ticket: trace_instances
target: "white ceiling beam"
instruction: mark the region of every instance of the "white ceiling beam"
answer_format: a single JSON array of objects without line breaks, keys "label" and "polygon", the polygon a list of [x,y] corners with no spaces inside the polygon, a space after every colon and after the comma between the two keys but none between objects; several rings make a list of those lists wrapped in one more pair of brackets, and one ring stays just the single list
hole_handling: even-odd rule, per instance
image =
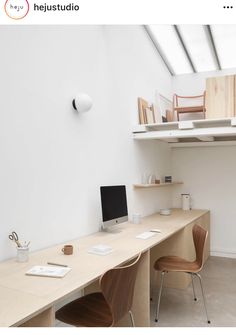
[{"label": "white ceiling beam", "polygon": [[159,55],[163,61],[170,74],[173,76],[175,75],[174,71],[172,67],[167,59],[165,55],[162,51],[158,43],[158,42],[150,29],[148,25],[145,25],[143,26],[148,35],[154,46]]},{"label": "white ceiling beam", "polygon": [[186,56],[193,71],[195,73],[197,72],[193,62],[184,41],[180,32],[177,25],[174,25],[174,28],[177,35],[179,39]]},{"label": "white ceiling beam", "polygon": [[212,32],[211,27],[210,25],[206,25],[205,27],[204,25],[206,35],[208,40],[209,45],[211,49],[213,58],[214,58],[214,61],[219,71],[220,70],[222,69],[219,58],[215,44],[214,39]]}]

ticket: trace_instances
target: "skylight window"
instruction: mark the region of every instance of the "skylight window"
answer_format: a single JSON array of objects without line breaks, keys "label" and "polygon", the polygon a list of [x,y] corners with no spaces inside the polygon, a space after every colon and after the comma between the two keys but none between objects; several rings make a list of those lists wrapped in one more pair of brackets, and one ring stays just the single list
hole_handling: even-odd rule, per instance
[{"label": "skylight window", "polygon": [[173,71],[174,74],[192,73],[193,71],[186,55],[179,38],[175,31],[174,26],[168,25],[151,25],[148,26],[153,38],[158,46],[162,55],[165,59],[169,66]]},{"label": "skylight window", "polygon": [[226,25],[211,25],[212,34],[214,39],[217,51],[221,65],[222,68],[231,68],[236,67],[236,25],[228,25],[224,24]]},{"label": "skylight window", "polygon": [[195,68],[196,72],[207,71],[212,71],[217,70],[217,66],[216,66],[208,38],[206,31],[206,27],[201,25],[178,25],[178,28],[184,43],[191,59]]},{"label": "skylight window", "polygon": [[218,70],[225,69],[236,68],[236,25],[228,25],[152,25],[146,26],[146,29],[158,51],[172,75],[184,74],[196,72],[216,71]]}]

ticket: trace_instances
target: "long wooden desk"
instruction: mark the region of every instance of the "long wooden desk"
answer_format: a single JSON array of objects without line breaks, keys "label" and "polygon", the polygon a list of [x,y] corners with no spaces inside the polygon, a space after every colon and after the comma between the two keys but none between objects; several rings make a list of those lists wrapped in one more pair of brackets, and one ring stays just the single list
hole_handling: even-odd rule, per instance
[{"label": "long wooden desk", "polygon": [[[0,327],[19,326],[54,326],[54,310],[55,304],[75,294],[84,289],[88,292],[95,289],[98,278],[108,269],[130,261],[139,253],[143,253],[142,260],[136,282],[133,309],[136,326],[150,326],[150,312],[149,308],[150,294],[150,281],[153,282],[152,264],[154,260],[164,254],[174,254],[193,259],[194,255],[191,231],[193,223],[198,223],[209,230],[209,211],[201,210],[183,211],[176,208],[169,217],[157,214],[144,218],[139,226],[129,223],[121,225],[122,232],[116,234],[100,232],[69,242],[74,245],[74,254],[70,256],[63,255],[61,251],[62,244],[30,254],[30,260],[26,263],[17,263],[15,259],[8,260],[0,264]],[[34,265],[46,265],[48,261],[65,264],[73,268],[63,279],[27,276],[24,273]],[[88,253],[88,249],[92,246],[100,243],[112,246],[114,252],[105,256],[100,256]],[[182,277],[170,277],[166,285],[180,287],[188,286],[188,277],[181,273]],[[137,239],[135,235],[157,227],[162,232],[146,240]],[[209,254],[209,241],[205,253],[205,259]],[[129,325],[129,321],[125,319],[119,325]]]}]

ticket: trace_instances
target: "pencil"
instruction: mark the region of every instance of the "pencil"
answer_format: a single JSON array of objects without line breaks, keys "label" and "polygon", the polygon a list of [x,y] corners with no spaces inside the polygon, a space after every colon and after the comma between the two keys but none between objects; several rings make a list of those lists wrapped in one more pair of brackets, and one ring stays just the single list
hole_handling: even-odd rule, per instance
[{"label": "pencil", "polygon": [[60,264],[51,262],[47,262],[48,265],[52,265],[64,267],[68,267],[68,265]]}]

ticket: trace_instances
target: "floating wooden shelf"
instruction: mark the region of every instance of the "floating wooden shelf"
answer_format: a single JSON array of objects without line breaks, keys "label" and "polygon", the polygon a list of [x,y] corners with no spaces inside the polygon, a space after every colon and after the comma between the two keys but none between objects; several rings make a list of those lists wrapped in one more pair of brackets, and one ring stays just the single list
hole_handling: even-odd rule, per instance
[{"label": "floating wooden shelf", "polygon": [[173,122],[157,124],[141,125],[136,126],[133,130],[133,138],[136,140],[151,140],[155,139],[169,143],[170,147],[211,146],[236,145],[236,117],[232,118],[218,119],[209,119],[186,121]]},{"label": "floating wooden shelf", "polygon": [[147,188],[160,187],[171,186],[176,185],[183,184],[183,182],[179,182],[179,181],[177,182],[166,183],[154,184],[134,184],[133,187],[136,188]]}]

